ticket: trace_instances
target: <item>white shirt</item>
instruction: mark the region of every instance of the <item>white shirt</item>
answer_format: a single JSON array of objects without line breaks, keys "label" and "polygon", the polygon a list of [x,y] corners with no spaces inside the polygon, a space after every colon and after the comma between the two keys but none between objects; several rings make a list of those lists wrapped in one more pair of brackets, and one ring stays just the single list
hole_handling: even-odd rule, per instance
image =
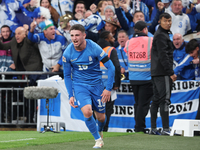
[{"label": "white shirt", "polygon": [[176,15],[171,11],[166,12],[169,13],[171,15],[172,19],[172,24],[170,29],[172,32],[172,34],[179,33],[183,35],[184,35],[190,30],[191,30],[190,20],[188,16],[184,13],[183,13],[180,15]]}]

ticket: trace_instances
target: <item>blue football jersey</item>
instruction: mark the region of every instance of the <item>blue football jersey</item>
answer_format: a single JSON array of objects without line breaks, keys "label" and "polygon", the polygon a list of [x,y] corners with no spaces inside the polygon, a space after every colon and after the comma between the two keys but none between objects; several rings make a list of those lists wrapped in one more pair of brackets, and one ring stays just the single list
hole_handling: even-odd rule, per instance
[{"label": "blue football jersey", "polygon": [[90,40],[86,39],[86,48],[82,51],[80,52],[75,50],[73,43],[70,44],[66,49],[63,55],[63,66],[64,74],[72,71],[72,79],[74,84],[79,84],[96,85],[102,82],[102,73],[100,69],[100,64],[99,62],[107,55],[102,49],[99,45],[94,42]]}]

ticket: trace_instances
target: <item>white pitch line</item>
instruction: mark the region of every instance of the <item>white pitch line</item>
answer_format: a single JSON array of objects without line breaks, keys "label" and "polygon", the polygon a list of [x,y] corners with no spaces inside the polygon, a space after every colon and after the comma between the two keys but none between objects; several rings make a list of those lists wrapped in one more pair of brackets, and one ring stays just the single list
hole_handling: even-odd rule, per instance
[{"label": "white pitch line", "polygon": [[26,139],[22,139],[14,140],[4,141],[0,141],[2,143],[10,142],[21,141],[33,140],[37,138],[28,138]]}]

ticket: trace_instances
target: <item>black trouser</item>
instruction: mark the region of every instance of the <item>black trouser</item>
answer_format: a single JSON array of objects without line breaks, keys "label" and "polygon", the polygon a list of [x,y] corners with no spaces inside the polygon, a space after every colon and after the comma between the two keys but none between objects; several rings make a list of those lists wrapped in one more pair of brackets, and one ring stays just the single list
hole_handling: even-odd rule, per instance
[{"label": "black trouser", "polygon": [[111,114],[115,111],[113,110],[114,102],[115,101],[111,101],[111,98],[109,102],[106,102],[106,114],[107,120],[105,125],[103,131],[107,131],[108,129],[108,127],[110,119]]},{"label": "black trouser", "polygon": [[199,120],[200,118],[200,93],[199,96],[199,104],[196,117],[195,119]]},{"label": "black trouser", "polygon": [[146,127],[145,122],[145,118],[149,110],[150,102],[152,98],[153,94],[153,87],[151,82],[141,85],[132,85],[133,89],[133,92],[135,100],[134,108],[135,122],[135,132],[137,132],[144,131],[144,130]]},{"label": "black trouser", "polygon": [[153,89],[154,97],[153,95],[151,107],[150,109],[151,113],[151,128],[154,129],[157,127],[156,124],[158,108],[160,107],[160,113],[162,120],[163,129],[166,130],[164,129],[168,130],[169,128],[169,106],[171,102],[170,101],[172,86],[172,79],[168,76],[154,76],[153,78],[152,76]]}]

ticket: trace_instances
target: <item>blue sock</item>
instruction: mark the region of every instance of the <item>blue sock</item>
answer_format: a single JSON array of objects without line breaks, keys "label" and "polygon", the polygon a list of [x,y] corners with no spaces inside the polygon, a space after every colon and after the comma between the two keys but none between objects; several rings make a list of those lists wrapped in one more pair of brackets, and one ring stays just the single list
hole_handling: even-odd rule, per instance
[{"label": "blue sock", "polygon": [[97,120],[96,121],[98,125],[98,130],[99,132],[103,131],[104,125],[106,124],[107,118],[105,114],[105,119],[103,123]]},{"label": "blue sock", "polygon": [[91,133],[95,139],[96,140],[100,138],[99,131],[98,133],[96,122],[93,116],[93,114],[91,117],[87,118],[85,118],[85,123]]}]

